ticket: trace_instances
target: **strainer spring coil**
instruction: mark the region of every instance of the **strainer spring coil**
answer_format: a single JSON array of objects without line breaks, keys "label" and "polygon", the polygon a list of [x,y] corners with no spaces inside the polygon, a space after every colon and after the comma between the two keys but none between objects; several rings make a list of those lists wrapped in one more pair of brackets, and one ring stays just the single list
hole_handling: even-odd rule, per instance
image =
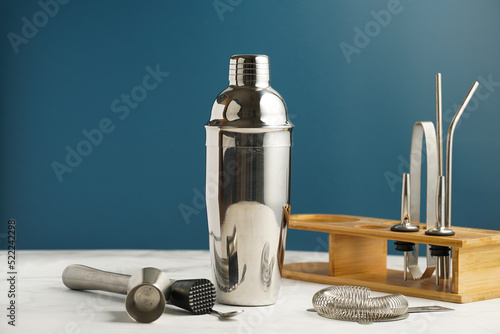
[{"label": "strainer spring coil", "polygon": [[385,321],[397,317],[407,315],[408,307],[408,302],[404,295],[399,294],[395,294],[379,297],[370,297],[370,289],[365,287],[353,286],[331,286],[317,292],[313,297],[313,306],[317,313],[324,317],[340,320],[355,321],[362,323],[370,323],[376,321]]}]

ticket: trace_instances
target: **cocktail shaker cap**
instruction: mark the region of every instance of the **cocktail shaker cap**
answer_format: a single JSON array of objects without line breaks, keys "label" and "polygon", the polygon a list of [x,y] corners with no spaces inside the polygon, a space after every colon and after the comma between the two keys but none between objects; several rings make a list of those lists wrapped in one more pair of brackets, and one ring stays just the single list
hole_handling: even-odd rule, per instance
[{"label": "cocktail shaker cap", "polygon": [[229,71],[229,77],[230,85],[242,86],[242,85],[262,87],[266,87],[269,86],[270,76],[270,65],[268,56],[264,55],[233,55],[230,60]]},{"label": "cocktail shaker cap", "polygon": [[[270,79],[269,58],[265,55],[235,55],[230,58],[229,71],[229,86],[219,94],[212,107],[211,116],[206,126],[207,130],[207,146],[229,145],[221,143],[221,136],[232,136],[236,133],[249,133],[249,136],[236,139],[233,144],[237,146],[291,146],[291,133],[293,126],[288,117],[286,104],[280,94],[270,86]],[[266,138],[275,137],[281,137],[281,139],[266,140],[266,144],[262,142],[263,138],[254,138],[253,134],[259,133],[264,134],[268,132],[275,132],[275,135],[266,135]],[[255,139],[261,142],[255,143]],[[250,140],[253,144],[249,145]]]}]

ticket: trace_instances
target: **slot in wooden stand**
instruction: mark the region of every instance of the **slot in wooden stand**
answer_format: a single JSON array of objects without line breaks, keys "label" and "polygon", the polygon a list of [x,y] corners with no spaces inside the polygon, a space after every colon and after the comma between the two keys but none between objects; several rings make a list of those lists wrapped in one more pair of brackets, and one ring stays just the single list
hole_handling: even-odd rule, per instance
[{"label": "slot in wooden stand", "polygon": [[[466,303],[500,297],[500,231],[466,228],[454,226],[455,235],[450,237],[433,236],[425,235],[425,225],[421,223],[419,232],[410,233],[394,232],[389,229],[400,221],[353,216],[318,214],[290,215],[288,228],[329,233],[329,263],[314,262],[285,264],[282,277],[334,285],[355,285],[369,287],[373,290],[458,303]],[[450,279],[441,280],[440,285],[436,285],[434,276],[429,279],[403,281],[403,271],[387,269],[387,240],[395,240],[452,247],[452,275]],[[424,260],[419,266],[424,272],[426,264]]]}]

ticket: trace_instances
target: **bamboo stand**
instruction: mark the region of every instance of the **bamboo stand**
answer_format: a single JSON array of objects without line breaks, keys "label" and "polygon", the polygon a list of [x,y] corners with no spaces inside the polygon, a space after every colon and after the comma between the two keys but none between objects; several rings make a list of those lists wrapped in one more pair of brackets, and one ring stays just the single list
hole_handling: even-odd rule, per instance
[{"label": "bamboo stand", "polygon": [[[300,215],[291,215],[288,228],[329,233],[329,263],[293,263],[284,265],[283,277],[288,278],[334,285],[352,285],[365,286],[374,290],[457,303],[466,303],[500,297],[500,231],[474,229],[454,226],[455,235],[446,237],[425,235],[425,225],[421,224],[419,232],[409,233],[394,232],[389,229],[400,221],[352,216],[309,214]],[[387,269],[387,240],[394,240],[452,247],[452,275],[449,279],[441,280],[440,286],[435,284],[434,278],[403,281],[403,271]]]}]

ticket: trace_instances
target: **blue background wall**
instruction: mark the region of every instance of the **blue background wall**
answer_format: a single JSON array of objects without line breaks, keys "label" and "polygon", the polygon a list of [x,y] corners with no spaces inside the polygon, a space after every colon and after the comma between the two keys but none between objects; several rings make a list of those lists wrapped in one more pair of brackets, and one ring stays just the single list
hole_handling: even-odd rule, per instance
[{"label": "blue background wall", "polygon": [[[398,219],[400,214],[400,176],[407,171],[413,122],[435,118],[434,73],[442,72],[445,128],[474,80],[482,83],[456,132],[454,159],[453,225],[499,229],[500,165],[500,1],[370,1],[227,0],[211,1],[71,1],[55,6],[53,0],[7,1],[0,3],[0,85],[1,186],[0,229],[3,244],[8,218],[18,221],[18,247],[26,249],[81,248],[208,249],[204,195],[205,169],[204,124],[208,119],[213,100],[227,85],[229,56],[240,53],[262,53],[271,56],[272,85],[285,97],[295,127],[292,178],[292,209],[294,213],[339,213]],[[325,236],[296,231],[289,234],[288,249],[324,249]],[[157,81],[147,80],[148,91],[141,87],[148,69],[162,71]],[[67,149],[84,151],[86,156],[66,162]],[[94,146],[85,145],[84,129],[94,134]],[[132,93],[140,101],[127,104],[119,100]],[[59,163],[59,177],[53,168],[54,162]],[[94,130],[101,125],[102,139]]]}]

